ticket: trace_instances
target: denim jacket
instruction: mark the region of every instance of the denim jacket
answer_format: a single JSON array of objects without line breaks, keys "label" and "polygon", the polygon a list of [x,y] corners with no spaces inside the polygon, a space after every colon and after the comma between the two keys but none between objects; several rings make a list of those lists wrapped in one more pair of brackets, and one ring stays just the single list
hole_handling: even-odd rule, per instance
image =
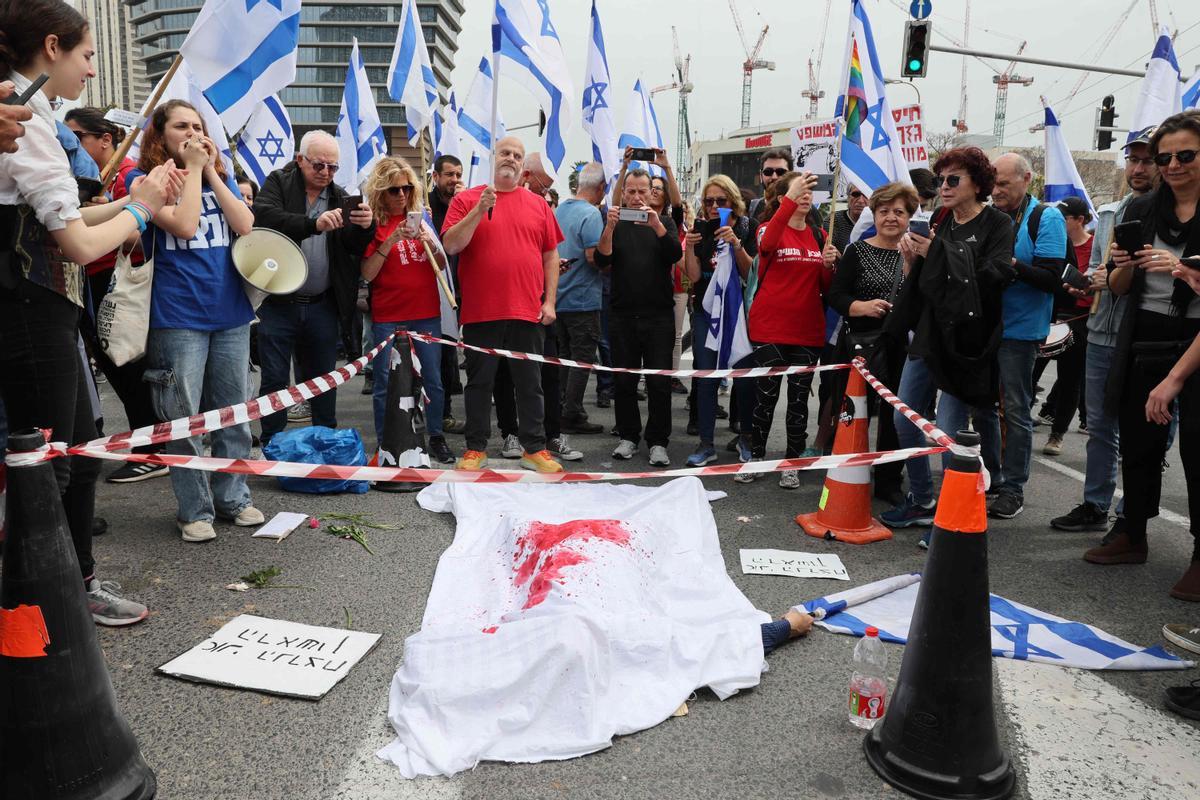
[{"label": "denim jacket", "polygon": [[[1088,334],[1088,344],[1116,347],[1117,335],[1124,312],[1127,296],[1119,296],[1106,289],[1101,292],[1096,312],[1089,317],[1087,322]],[[1118,202],[1108,204],[1097,209],[1097,222],[1089,264],[1092,270],[1108,261],[1108,250],[1116,224],[1122,221],[1127,207],[1135,195],[1131,192]]]}]

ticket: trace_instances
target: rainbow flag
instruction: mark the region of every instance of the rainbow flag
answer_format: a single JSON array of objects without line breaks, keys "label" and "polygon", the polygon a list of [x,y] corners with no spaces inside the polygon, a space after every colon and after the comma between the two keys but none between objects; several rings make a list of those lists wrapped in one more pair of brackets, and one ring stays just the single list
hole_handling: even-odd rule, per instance
[{"label": "rainbow flag", "polygon": [[844,128],[846,138],[861,145],[860,128],[865,115],[866,101],[866,93],[857,41],[852,41],[848,85],[847,90],[844,117],[846,121]]}]

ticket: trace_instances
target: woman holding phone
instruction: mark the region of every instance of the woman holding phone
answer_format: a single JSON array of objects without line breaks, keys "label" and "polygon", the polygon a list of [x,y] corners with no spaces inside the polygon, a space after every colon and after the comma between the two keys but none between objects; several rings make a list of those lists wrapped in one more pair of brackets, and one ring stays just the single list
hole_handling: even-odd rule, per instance
[{"label": "woman holding phone", "polygon": [[1191,110],[1169,117],[1154,131],[1149,151],[1159,168],[1160,186],[1131,202],[1123,219],[1141,221],[1140,247],[1134,252],[1126,234],[1114,248],[1107,283],[1114,294],[1129,296],[1106,388],[1106,405],[1119,415],[1125,514],[1101,544],[1084,553],[1085,560],[1098,564],[1144,563],[1147,558],[1147,521],[1158,515],[1162,483],[1162,466],[1167,448],[1169,405],[1154,396],[1164,382],[1178,398],[1180,454],[1185,474],[1194,541],[1190,566],[1169,593],[1176,598],[1200,603],[1200,463],[1200,388],[1195,377],[1171,380],[1176,366],[1200,332],[1200,300],[1193,286],[1173,273],[1186,274],[1180,260],[1200,255],[1200,221],[1196,220],[1200,196],[1200,111]]},{"label": "woman holding phone", "polygon": [[[24,94],[41,74],[48,78],[25,102],[32,113],[16,151],[0,157],[0,302],[0,390],[10,432],[50,428],[56,440],[78,445],[97,437],[83,364],[76,346],[86,300],[85,265],[110,252],[154,218],[179,181],[171,166],[155,170],[133,187],[129,198],[81,209],[77,185],[57,137],[52,102],[77,99],[94,71],[91,63],[96,47],[87,20],[70,6],[57,0],[28,0],[0,5],[0,80],[12,81],[16,95]],[[93,619],[100,624],[118,626],[140,622],[148,613],[145,606],[122,597],[116,584],[97,579],[91,545],[98,460],[83,457],[55,458],[52,463]]]},{"label": "woman holding phone", "polygon": [[[200,114],[189,102],[174,99],[156,107],[144,132],[138,169],[128,175],[131,182],[144,172],[165,164],[174,164],[188,171],[177,203],[164,208],[142,236],[142,252],[155,263],[145,377],[151,385],[155,409],[161,419],[169,420],[244,402],[248,395],[249,329],[254,313],[230,254],[234,237],[250,233],[255,217],[242,198],[232,175],[228,175]],[[176,467],[169,473],[177,502],[176,524],[185,542],[205,542],[217,537],[212,523],[218,515],[238,526],[262,525],[264,515],[253,506],[245,474],[221,473],[210,473]],[[211,433],[211,455],[221,458],[248,459],[252,440],[249,426],[243,422]],[[201,438],[197,436],[169,443],[166,452],[179,455],[202,455]]]},{"label": "woman holding phone", "polygon": [[[431,253],[440,269],[446,269],[447,259],[437,234],[423,220],[423,188],[417,174],[407,162],[397,157],[385,157],[377,163],[366,184],[367,201],[374,213],[377,225],[373,241],[367,246],[361,266],[361,276],[369,285],[369,299],[374,343],[382,342],[399,327],[441,338],[441,305],[435,267],[428,259]],[[425,420],[431,456],[442,464],[454,464],[455,456],[446,443],[443,431],[444,396],[441,375],[441,345],[415,341],[426,399]],[[372,366],[375,432],[378,442],[382,442],[391,350],[391,344],[379,353]]]}]

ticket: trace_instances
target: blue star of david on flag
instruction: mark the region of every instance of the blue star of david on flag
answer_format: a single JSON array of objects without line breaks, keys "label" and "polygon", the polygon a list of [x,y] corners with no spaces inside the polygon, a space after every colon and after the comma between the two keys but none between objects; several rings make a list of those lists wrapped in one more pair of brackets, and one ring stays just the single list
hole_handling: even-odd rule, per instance
[{"label": "blue star of david on flag", "polygon": [[585,109],[585,115],[587,122],[592,123],[595,115],[598,110],[610,107],[604,97],[603,92],[607,90],[609,84],[594,79],[591,84],[585,87],[583,93],[583,101]]},{"label": "blue star of david on flag", "polygon": [[282,0],[246,0],[246,8],[247,12],[251,11],[259,2],[265,2],[275,7],[282,13]]},{"label": "blue star of david on flag", "polygon": [[882,147],[886,147],[890,144],[891,139],[887,134],[883,121],[883,115],[885,112],[884,98],[880,98],[876,104],[868,109],[866,120],[872,127],[872,136],[871,149],[874,150]]},{"label": "blue star of david on flag", "polygon": [[274,168],[279,160],[286,158],[283,149],[283,140],[279,137],[274,135],[274,131],[268,131],[264,137],[258,138],[256,140],[260,148],[258,157],[267,159]]},{"label": "blue star of david on flag", "polygon": [[550,13],[548,5],[548,0],[537,0],[538,6],[542,13],[542,25],[540,33],[544,36],[549,36],[558,39],[559,37],[550,18]]},{"label": "blue star of david on flag", "polygon": [[271,172],[292,160],[294,153],[294,144],[292,128],[286,109],[275,94],[264,99],[250,119],[236,146],[236,159],[260,187]]}]

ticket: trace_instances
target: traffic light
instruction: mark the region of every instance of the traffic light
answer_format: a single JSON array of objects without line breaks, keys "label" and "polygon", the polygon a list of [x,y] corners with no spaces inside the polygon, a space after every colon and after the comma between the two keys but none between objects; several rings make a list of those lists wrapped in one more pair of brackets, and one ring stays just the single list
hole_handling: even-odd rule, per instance
[{"label": "traffic light", "polygon": [[[1115,99],[1113,95],[1104,96],[1099,113],[1098,128],[1110,128],[1114,126],[1117,115],[1115,107]],[[1097,130],[1097,150],[1107,150],[1112,146],[1114,139],[1112,130]]]},{"label": "traffic light", "polygon": [[929,52],[931,25],[929,20],[910,20],[906,21],[901,75],[906,78],[925,77],[927,72],[927,61]]}]

